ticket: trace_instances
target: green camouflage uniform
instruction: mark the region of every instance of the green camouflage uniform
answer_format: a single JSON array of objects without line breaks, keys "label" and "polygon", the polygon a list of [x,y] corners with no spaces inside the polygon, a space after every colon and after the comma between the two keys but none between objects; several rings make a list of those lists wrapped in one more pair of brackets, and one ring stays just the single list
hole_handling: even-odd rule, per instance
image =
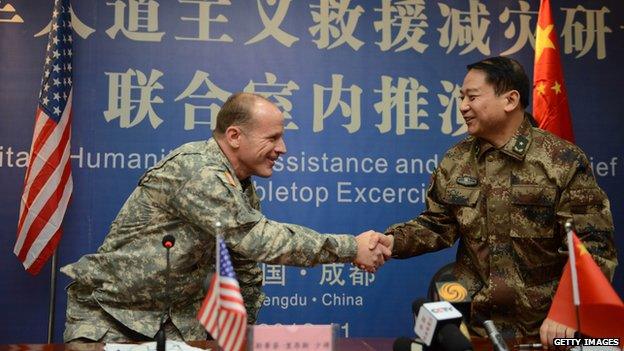
[{"label": "green camouflage uniform", "polygon": [[[121,209],[102,245],[95,254],[85,255],[76,263],[63,267],[61,271],[74,279],[75,283],[69,287],[65,341],[81,337],[99,341],[107,332],[114,335],[116,326],[123,325],[147,337],[156,335],[163,312],[171,300],[170,319],[185,340],[205,339],[206,333],[195,317],[206,292],[205,278],[214,271],[215,254],[215,222],[222,222],[221,232],[230,251],[249,317],[249,324],[253,324],[264,299],[261,289],[262,273],[256,262],[305,266],[334,262],[351,262],[356,254],[358,248],[352,235],[323,235],[302,226],[274,222],[263,216],[259,210],[259,200],[249,179],[241,183],[234,175],[234,170],[214,139],[208,141],[188,143],[178,148],[142,176],[137,187]],[[169,295],[166,290],[166,256],[161,241],[165,234],[172,234],[177,240],[171,251],[171,266]]]},{"label": "green camouflage uniform", "polygon": [[579,148],[531,125],[526,119],[509,142],[499,150],[483,140],[469,137],[449,150],[433,175],[426,199],[426,210],[418,217],[405,223],[392,225],[386,232],[395,236],[393,257],[405,258],[449,247],[459,240],[455,269],[456,276],[468,289],[472,297],[472,329],[479,334],[484,333],[478,322],[478,318],[491,319],[504,331],[505,336],[536,336],[549,308],[567,257],[564,222],[573,219],[578,235],[607,277],[612,278],[617,262],[613,239],[613,225],[608,199],[595,181],[587,158]]}]

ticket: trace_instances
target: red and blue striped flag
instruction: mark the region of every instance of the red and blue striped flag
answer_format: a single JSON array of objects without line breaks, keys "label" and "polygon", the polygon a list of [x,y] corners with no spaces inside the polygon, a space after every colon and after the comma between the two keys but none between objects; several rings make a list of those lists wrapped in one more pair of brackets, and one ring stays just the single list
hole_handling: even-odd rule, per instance
[{"label": "red and blue striped flag", "polygon": [[14,252],[27,271],[36,275],[55,250],[62,233],[61,225],[71,196],[73,187],[70,163],[70,146],[72,107],[72,30],[69,0],[56,0],[49,32],[43,75],[35,117],[35,123],[28,166],[26,173],[21,201],[16,243],[14,247]]},{"label": "red and blue striped flag", "polygon": [[198,313],[197,318],[200,322],[223,349],[225,351],[240,351],[244,344],[247,325],[247,314],[244,303],[227,248],[221,236],[217,236],[217,250],[218,264],[215,273],[212,278],[208,292]]}]

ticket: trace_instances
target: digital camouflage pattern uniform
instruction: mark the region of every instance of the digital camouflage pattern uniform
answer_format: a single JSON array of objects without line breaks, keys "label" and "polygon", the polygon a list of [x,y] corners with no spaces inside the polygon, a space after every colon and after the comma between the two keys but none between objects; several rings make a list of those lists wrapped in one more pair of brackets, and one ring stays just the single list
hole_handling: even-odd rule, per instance
[{"label": "digital camouflage pattern uniform", "polygon": [[[249,179],[241,183],[234,175],[234,170],[214,139],[182,145],[145,173],[112,224],[103,244],[96,253],[83,256],[78,262],[65,266],[60,270],[76,281],[69,287],[66,326],[64,337],[66,341],[81,337],[100,341],[110,328],[108,335],[115,339],[119,333],[115,330],[119,323],[147,338],[153,337],[158,330],[161,316],[171,300],[170,319],[185,340],[201,340],[206,338],[206,333],[195,317],[206,292],[204,281],[214,270],[215,254],[215,222],[220,221],[223,225],[221,231],[229,248],[249,317],[249,324],[254,323],[264,298],[261,288],[262,274],[256,262],[305,266],[335,262],[351,262],[357,254],[356,239],[350,235],[323,235],[302,226],[274,222],[263,216],[259,210],[259,200]],[[166,290],[166,257],[161,238],[169,233],[177,239],[171,251],[171,266],[169,295]]]},{"label": "digital camouflage pattern uniform", "polygon": [[595,180],[587,158],[579,148],[547,132],[532,127],[527,117],[509,142],[499,149],[480,139],[469,137],[449,150],[434,173],[427,194],[425,211],[418,217],[405,223],[392,225],[386,232],[395,236],[393,257],[406,258],[452,246],[459,239],[454,274],[466,286],[472,296],[472,310],[471,327],[476,333],[484,335],[478,319],[492,319],[506,337],[539,336],[539,328],[548,311],[567,257],[564,222],[573,219],[579,237],[608,278],[612,278],[617,262],[613,239],[613,223],[608,199]]}]

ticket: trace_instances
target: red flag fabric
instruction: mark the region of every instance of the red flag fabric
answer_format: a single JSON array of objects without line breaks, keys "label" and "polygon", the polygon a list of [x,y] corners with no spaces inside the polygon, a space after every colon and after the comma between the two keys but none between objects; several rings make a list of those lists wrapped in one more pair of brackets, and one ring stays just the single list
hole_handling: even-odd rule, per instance
[{"label": "red flag fabric", "polygon": [[536,31],[534,70],[533,114],[540,128],[549,131],[562,138],[574,143],[574,138],[566,88],[564,83],[563,74],[557,41],[557,37],[551,12],[549,0],[541,0]]},{"label": "red flag fabric", "polygon": [[226,245],[220,236],[217,239],[217,256],[219,260],[218,268],[212,278],[209,290],[198,313],[197,318],[200,322],[223,349],[225,351],[239,351],[244,348],[244,342],[246,337],[247,319],[247,314],[234,271]]},{"label": "red flag fabric", "polygon": [[13,251],[30,274],[37,274],[53,253],[60,239],[62,231],[61,226],[73,189],[70,162],[70,144],[72,109],[72,30],[69,0],[56,0],[49,34],[43,75],[35,117],[35,123],[28,166],[26,173],[21,201],[16,242]]},{"label": "red flag fabric", "polygon": [[[607,279],[577,236],[573,234],[573,238],[577,272],[580,301],[580,332],[584,335],[595,337],[624,339],[624,304],[612,287]],[[548,318],[578,331],[575,308],[573,301],[570,262],[568,262],[565,268],[548,314]]]}]

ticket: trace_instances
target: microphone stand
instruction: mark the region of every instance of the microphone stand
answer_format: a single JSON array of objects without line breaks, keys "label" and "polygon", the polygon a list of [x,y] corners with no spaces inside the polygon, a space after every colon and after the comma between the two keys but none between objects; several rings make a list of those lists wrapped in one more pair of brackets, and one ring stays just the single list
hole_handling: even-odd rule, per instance
[{"label": "microphone stand", "polygon": [[166,340],[165,323],[166,321],[165,316],[171,317],[169,315],[171,307],[170,284],[170,249],[174,246],[175,242],[175,238],[171,235],[168,234],[163,237],[162,244],[166,251],[166,279],[165,286],[167,305],[165,310],[161,316],[159,329],[155,336],[156,344],[156,351],[166,351]]}]

